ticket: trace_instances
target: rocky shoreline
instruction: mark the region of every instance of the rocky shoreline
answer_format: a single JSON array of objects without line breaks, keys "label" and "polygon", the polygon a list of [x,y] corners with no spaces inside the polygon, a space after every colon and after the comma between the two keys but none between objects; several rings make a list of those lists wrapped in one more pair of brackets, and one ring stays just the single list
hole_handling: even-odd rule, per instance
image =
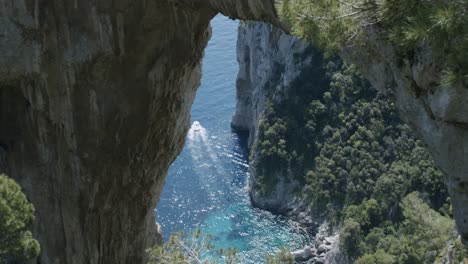
[{"label": "rocky shoreline", "polygon": [[317,233],[315,237],[313,245],[307,245],[302,249],[291,252],[291,254],[294,258],[296,263],[319,264],[333,263],[334,264],[347,264],[352,262],[346,257],[342,254],[339,248],[339,232],[337,231],[333,232],[329,227],[329,223],[325,222],[318,228]]},{"label": "rocky shoreline", "polygon": [[[320,70],[310,65],[321,65],[323,60],[319,52],[308,43],[286,34],[279,29],[265,23],[257,22],[241,22],[238,35],[237,52],[239,67],[237,82],[237,99],[236,112],[233,117],[231,125],[235,130],[249,133],[248,145],[252,152],[251,168],[253,168],[258,154],[251,148],[257,140],[258,127],[262,117],[266,100],[271,100],[275,103],[279,103],[288,98],[294,91],[294,87],[303,82],[316,82],[314,76],[320,75]],[[340,253],[338,243],[339,231],[332,232],[337,228],[330,228],[324,216],[311,211],[306,197],[300,197],[296,195],[302,188],[299,182],[295,180],[291,172],[274,175],[279,181],[268,195],[261,193],[255,171],[250,169],[249,191],[252,202],[254,206],[285,216],[298,224],[310,234],[316,234],[312,244],[307,246],[302,249],[291,252],[297,263],[335,263],[344,264],[349,263]]]}]

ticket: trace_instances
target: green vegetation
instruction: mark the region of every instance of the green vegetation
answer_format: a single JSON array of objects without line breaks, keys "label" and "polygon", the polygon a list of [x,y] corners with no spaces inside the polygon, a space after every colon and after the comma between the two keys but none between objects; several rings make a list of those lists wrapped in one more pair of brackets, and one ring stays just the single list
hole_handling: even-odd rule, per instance
[{"label": "green vegetation", "polygon": [[383,262],[374,262],[384,259],[386,263],[433,263],[444,247],[453,235],[454,223],[450,217],[443,216],[428,206],[420,197],[420,193],[414,192],[406,196],[402,201],[400,206],[403,210],[404,220],[396,225],[388,223],[384,224],[380,227],[373,228],[364,238],[361,234],[356,234],[364,240],[359,244],[358,252],[363,254],[355,263],[362,264],[381,263]]},{"label": "green vegetation", "polygon": [[[180,232],[172,234],[168,242],[164,243],[163,245],[154,247],[147,250],[148,258],[148,264],[222,264],[220,263],[230,264],[241,263],[237,256],[237,251],[235,248],[221,249],[215,249],[215,246],[211,242],[212,238],[211,235],[202,234],[200,230],[186,234]],[[276,255],[266,256],[265,263],[268,264],[293,264],[294,260],[288,249],[282,248]]]},{"label": "green vegetation", "polygon": [[276,255],[272,256],[267,256],[265,262],[265,264],[294,264],[294,258],[291,254],[286,248],[282,248]]},{"label": "green vegetation", "polygon": [[310,202],[310,207],[320,215],[325,212],[330,222],[341,226],[340,246],[348,255],[359,263],[427,263],[434,260],[452,236],[453,222],[450,218],[449,200],[442,173],[436,166],[421,141],[417,140],[410,130],[399,118],[395,105],[382,95],[373,90],[352,66],[341,65],[337,60],[326,65],[329,81],[328,87],[321,88],[319,94],[298,89],[292,92],[292,97],[278,104],[267,103],[265,114],[259,129],[259,140],[254,148],[257,153],[254,170],[261,173],[260,181],[266,193],[276,184],[275,171],[289,172],[305,185],[306,195]]},{"label": "green vegetation", "polygon": [[277,117],[273,105],[272,101],[267,101],[265,105],[265,109],[264,113],[265,121],[260,124],[259,135],[260,139],[255,146],[256,153],[259,153],[258,163],[256,167],[256,174],[260,180],[260,187],[262,192],[266,193],[270,192],[272,187],[276,184],[277,179],[271,176],[276,172],[281,172],[288,168],[288,152],[286,148],[286,136],[288,131],[286,122],[282,119]]},{"label": "green vegetation", "polygon": [[200,230],[188,233],[187,235],[182,232],[172,234],[168,242],[162,245],[147,250],[149,264],[172,264],[176,263],[181,264],[214,264],[223,263],[230,264],[237,263],[236,250],[232,248],[225,250],[222,249],[216,250],[214,246],[211,242],[211,236],[202,234]]},{"label": "green vegetation", "polygon": [[451,86],[460,82],[466,86],[468,79],[468,61],[464,59],[468,54],[468,1],[463,0],[455,1],[414,0],[279,0],[277,4],[280,15],[291,27],[293,33],[332,53],[348,45],[360,45],[365,49],[364,43],[377,42],[390,44],[397,49],[402,58],[411,60],[416,49],[425,46],[430,47],[436,59],[440,63],[439,67],[444,70],[444,75],[441,81],[440,86]]},{"label": "green vegetation", "polygon": [[29,229],[32,225],[34,220],[34,208],[32,204],[28,202],[20,187],[16,182],[4,175],[0,175],[0,263],[4,263],[8,261],[24,261],[38,256],[40,249],[39,243],[33,238]]}]

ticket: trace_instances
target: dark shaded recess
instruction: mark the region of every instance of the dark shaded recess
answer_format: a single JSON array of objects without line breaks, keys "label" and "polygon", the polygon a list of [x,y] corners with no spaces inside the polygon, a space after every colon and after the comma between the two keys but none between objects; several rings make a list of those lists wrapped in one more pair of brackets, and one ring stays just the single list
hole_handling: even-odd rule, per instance
[{"label": "dark shaded recess", "polygon": [[19,83],[12,83],[5,85],[0,84],[0,147],[4,149],[7,152],[11,152],[13,149],[16,143],[23,133],[19,120],[27,120],[27,112],[31,105],[31,103],[25,98],[21,92]]},{"label": "dark shaded recess", "polygon": [[236,134],[238,138],[238,142],[240,147],[242,151],[242,155],[244,156],[248,156],[249,149],[248,148],[249,131],[248,130],[244,130],[233,127],[232,128],[232,132]]},{"label": "dark shaded recess", "polygon": [[[330,79],[327,73],[327,69],[324,67],[325,61],[323,53],[311,47],[304,53],[309,54],[313,54],[314,61],[302,70],[300,75],[290,84],[290,88],[287,98],[274,110],[278,111],[278,116],[287,117],[289,129],[286,140],[287,142],[288,152],[304,153],[304,163],[291,164],[291,169],[294,170],[293,175],[302,175],[305,168],[313,166],[313,160],[317,153],[311,152],[308,146],[303,142],[301,132],[307,121],[305,115],[303,106],[308,105],[311,101],[321,99],[324,93],[329,90]],[[335,64],[339,65],[343,64],[340,60],[334,59]],[[305,184],[304,178],[299,176],[298,180]]]}]

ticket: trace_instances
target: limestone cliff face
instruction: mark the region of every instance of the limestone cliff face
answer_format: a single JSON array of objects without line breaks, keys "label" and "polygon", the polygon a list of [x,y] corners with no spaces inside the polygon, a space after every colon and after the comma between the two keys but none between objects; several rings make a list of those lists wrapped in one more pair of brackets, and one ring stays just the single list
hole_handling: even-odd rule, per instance
[{"label": "limestone cliff face", "polygon": [[201,0],[197,1],[149,0],[128,1],[84,0],[24,0],[14,1],[0,0],[0,171],[8,174],[19,182],[36,208],[37,218],[34,234],[41,242],[42,252],[38,260],[41,263],[143,263],[144,250],[158,239],[153,211],[160,194],[168,167],[182,148],[189,123],[190,108],[200,79],[200,61],[210,35],[209,20],[220,11],[232,17],[269,20],[276,23],[271,1]]},{"label": "limestone cliff face", "polygon": [[[256,132],[262,117],[266,99],[279,103],[289,98],[297,87],[305,83],[314,83],[319,87],[323,82],[322,56],[320,52],[315,49],[309,44],[285,33],[277,27],[261,22],[240,22],[237,49],[237,53],[239,65],[239,71],[237,79],[237,102],[236,111],[232,120],[232,125],[235,129],[249,131],[249,148],[258,140]],[[302,187],[290,172],[283,176],[281,172],[274,176],[280,181],[271,193],[265,195],[260,192],[258,186],[258,180],[255,172],[251,170],[250,185],[250,194],[253,202],[258,206],[271,211],[284,213],[297,207],[294,193]],[[257,152],[253,151],[253,163],[256,162]]]},{"label": "limestone cliff face", "polygon": [[239,63],[239,70],[236,87],[237,91],[236,110],[232,120],[232,126],[237,129],[249,131],[249,147],[251,147],[255,139],[255,132],[264,109],[265,100],[268,98],[273,100],[278,103],[287,98],[289,92],[292,87],[291,84],[299,78],[305,76],[304,69],[312,68],[311,64],[315,63],[315,56],[319,57],[318,52],[314,51],[310,44],[288,35],[281,30],[269,24],[258,22],[241,22],[239,26],[237,48],[237,59]]}]

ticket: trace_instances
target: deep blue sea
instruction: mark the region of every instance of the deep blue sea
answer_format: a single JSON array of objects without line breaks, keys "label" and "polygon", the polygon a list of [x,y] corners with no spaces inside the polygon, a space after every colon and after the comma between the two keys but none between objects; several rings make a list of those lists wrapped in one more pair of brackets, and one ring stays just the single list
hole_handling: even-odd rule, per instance
[{"label": "deep blue sea", "polygon": [[203,62],[203,78],[192,109],[192,122],[198,121],[202,127],[197,129],[191,128],[183,151],[170,168],[159,204],[156,211],[158,221],[162,226],[166,240],[172,232],[193,230],[199,228],[205,233],[213,236],[213,242],[219,248],[236,247],[242,263],[263,263],[265,255],[275,253],[282,245],[291,249],[302,248],[308,241],[308,237],[293,223],[271,213],[252,207],[248,194],[248,157],[241,139],[230,129],[230,121],[235,109],[235,84],[238,67],[236,59],[236,46],[238,22],[230,20],[222,16],[218,16],[212,21],[213,35],[207,49]]}]

